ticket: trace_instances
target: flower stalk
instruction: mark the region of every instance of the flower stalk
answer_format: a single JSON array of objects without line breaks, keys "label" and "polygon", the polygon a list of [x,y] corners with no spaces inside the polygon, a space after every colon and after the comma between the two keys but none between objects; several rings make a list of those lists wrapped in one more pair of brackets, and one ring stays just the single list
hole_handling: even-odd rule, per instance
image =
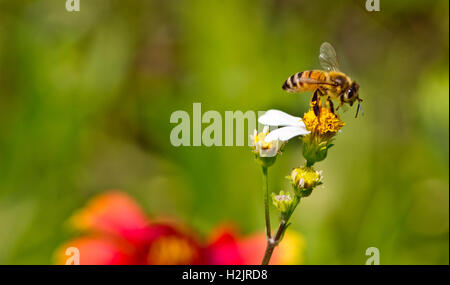
[{"label": "flower stalk", "polygon": [[[277,110],[268,110],[258,121],[262,124],[272,126],[283,126],[270,132],[266,126],[262,134],[258,134],[256,130],[252,138],[254,147],[253,150],[258,161],[262,167],[263,175],[263,187],[266,227],[267,245],[261,265],[268,265],[275,248],[282,240],[286,230],[290,224],[289,221],[294,211],[302,198],[310,196],[315,188],[322,184],[322,172],[314,170],[313,165],[317,162],[322,161],[327,158],[328,150],[333,146],[332,142],[334,137],[345,124],[335,113],[324,107],[320,107],[320,111],[317,117],[312,109],[305,113],[303,118],[295,117]],[[272,165],[275,161],[276,157],[284,143],[296,136],[301,136],[303,143],[302,155],[305,159],[305,165],[292,170],[288,178],[292,186],[294,194],[291,198],[291,193],[284,193],[282,190],[278,195],[272,194],[272,199],[273,205],[278,209],[280,222],[274,237],[272,237],[270,222],[268,182],[268,167]]]},{"label": "flower stalk", "polygon": [[262,166],[263,178],[263,188],[264,200],[265,216],[266,232],[266,236],[268,240],[271,239],[271,226],[270,221],[269,202],[268,182],[268,167]]},{"label": "flower stalk", "polygon": [[274,239],[268,239],[267,244],[266,250],[263,258],[262,265],[268,265],[272,256],[274,250],[277,244],[280,242],[283,235],[287,227],[287,223],[286,222],[282,220],[277,231],[276,235]]},{"label": "flower stalk", "polygon": [[271,227],[270,220],[269,201],[268,178],[268,168],[274,164],[276,160],[278,154],[280,154],[284,143],[279,140],[266,141],[265,139],[269,132],[269,127],[265,126],[262,132],[258,133],[256,129],[251,137],[252,143],[252,152],[254,153],[256,161],[261,165],[263,176],[263,183],[264,211],[265,220],[266,228],[266,236],[268,240],[271,239]]},{"label": "flower stalk", "polygon": [[[275,238],[267,238],[267,244],[263,259],[261,265],[268,265],[272,256],[275,247],[279,244],[283,237],[285,232],[289,225],[289,220],[292,214],[300,201],[300,196],[295,196],[287,203],[281,203],[283,204],[287,204],[288,208],[285,208],[285,212],[280,212],[280,221],[279,226],[274,237]],[[276,201],[279,200],[278,196],[273,195],[274,204],[276,204]],[[282,207],[287,205],[281,205],[276,208]],[[280,195],[282,195],[280,191]]]}]

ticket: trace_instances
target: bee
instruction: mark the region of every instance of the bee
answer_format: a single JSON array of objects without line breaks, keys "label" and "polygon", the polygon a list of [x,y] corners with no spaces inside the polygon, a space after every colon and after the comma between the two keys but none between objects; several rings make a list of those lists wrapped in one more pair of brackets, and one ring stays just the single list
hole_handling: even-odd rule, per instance
[{"label": "bee", "polygon": [[321,65],[325,70],[314,70],[299,72],[289,77],[284,83],[282,87],[285,91],[292,93],[310,91],[314,91],[311,101],[311,105],[316,116],[319,116],[321,102],[321,98],[326,98],[330,110],[334,113],[334,108],[332,99],[338,100],[339,104],[337,110],[346,103],[351,106],[358,100],[358,106],[355,118],[357,117],[360,109],[362,114],[361,102],[363,101],[358,95],[359,85],[348,76],[339,70],[339,66],[335,50],[330,43],[324,42],[320,48],[319,60]]}]

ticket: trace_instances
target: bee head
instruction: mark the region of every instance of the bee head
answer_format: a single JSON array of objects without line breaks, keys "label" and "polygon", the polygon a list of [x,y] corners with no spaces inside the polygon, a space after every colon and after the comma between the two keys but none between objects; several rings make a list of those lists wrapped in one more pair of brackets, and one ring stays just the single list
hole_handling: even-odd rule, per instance
[{"label": "bee head", "polygon": [[355,82],[352,82],[352,83],[349,88],[345,91],[344,96],[344,101],[348,103],[352,106],[355,100],[359,99],[358,93],[359,89],[359,85]]},{"label": "bee head", "polygon": [[360,98],[359,97],[358,90],[359,92],[359,86],[356,82],[352,82],[352,83],[345,93],[344,94],[344,101],[348,103],[351,107],[355,101],[358,100],[358,106],[355,118],[357,117],[360,109],[361,109],[361,113],[364,114],[363,109],[362,111],[361,102],[364,101]]}]

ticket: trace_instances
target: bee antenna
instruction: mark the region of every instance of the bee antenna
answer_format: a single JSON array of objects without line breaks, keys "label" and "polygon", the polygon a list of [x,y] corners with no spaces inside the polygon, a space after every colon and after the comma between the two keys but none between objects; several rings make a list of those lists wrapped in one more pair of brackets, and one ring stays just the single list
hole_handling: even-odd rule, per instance
[{"label": "bee antenna", "polygon": [[356,118],[357,118],[360,108],[361,110],[361,114],[364,115],[364,112],[362,108],[361,103],[363,100],[358,98],[358,104],[357,111],[355,117]]}]

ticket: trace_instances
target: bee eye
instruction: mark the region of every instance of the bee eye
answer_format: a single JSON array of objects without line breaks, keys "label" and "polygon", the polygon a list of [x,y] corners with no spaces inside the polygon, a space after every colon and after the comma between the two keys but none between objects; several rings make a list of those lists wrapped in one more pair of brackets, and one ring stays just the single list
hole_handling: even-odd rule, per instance
[{"label": "bee eye", "polygon": [[352,89],[349,89],[346,94],[346,98],[349,99],[351,99],[354,95],[354,93]]}]

